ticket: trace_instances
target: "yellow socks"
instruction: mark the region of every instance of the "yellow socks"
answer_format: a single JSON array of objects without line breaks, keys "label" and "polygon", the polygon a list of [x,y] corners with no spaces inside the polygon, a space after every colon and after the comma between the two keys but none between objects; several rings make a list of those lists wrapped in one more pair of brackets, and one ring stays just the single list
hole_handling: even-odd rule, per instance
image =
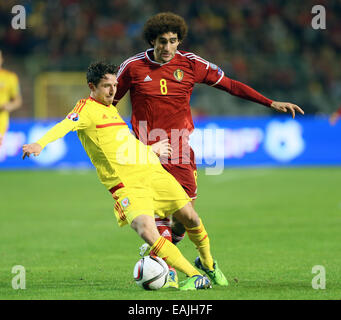
[{"label": "yellow socks", "polygon": [[164,237],[160,236],[156,242],[152,245],[151,249],[156,255],[165,260],[166,263],[171,266],[180,271],[184,272],[187,276],[191,277],[195,275],[200,275],[200,272],[194,268],[186,258],[185,258],[177,247]]},{"label": "yellow socks", "polygon": [[209,238],[204,226],[203,225],[201,219],[200,220],[200,224],[198,227],[190,228],[186,228],[187,233],[190,239],[196,246],[199,252],[201,262],[204,266],[205,267],[211,270],[213,270],[213,259],[210,250],[210,245]]},{"label": "yellow socks", "polygon": [[[155,253],[158,256],[164,259],[167,264],[183,272],[190,277],[201,274],[200,272],[194,268],[186,258],[185,258],[177,247],[164,237],[160,236],[151,248],[151,251]],[[209,270],[213,270],[213,259],[210,250],[210,243],[208,235],[203,225],[201,219],[199,227],[190,228],[186,228],[186,230],[190,240],[195,244],[199,252],[201,262],[203,266],[209,269]]]}]

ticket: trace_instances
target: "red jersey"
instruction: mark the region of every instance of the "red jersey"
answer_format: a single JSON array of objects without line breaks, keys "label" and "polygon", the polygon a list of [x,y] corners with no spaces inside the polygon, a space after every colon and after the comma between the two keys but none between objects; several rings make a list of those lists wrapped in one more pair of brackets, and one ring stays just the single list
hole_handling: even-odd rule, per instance
[{"label": "red jersey", "polygon": [[118,102],[129,89],[132,107],[131,125],[138,138],[145,143],[152,144],[157,141],[154,132],[158,136],[158,131],[151,132],[155,129],[161,129],[165,131],[169,139],[173,149],[172,159],[177,159],[189,161],[189,148],[185,153],[182,147],[188,145],[189,136],[194,128],[190,107],[190,98],[195,83],[203,83],[221,89],[238,96],[270,106],[272,101],[264,97],[249,87],[237,81],[232,80],[226,77],[221,69],[215,65],[192,53],[183,51],[177,51],[173,59],[166,63],[154,62],[153,47],[128,59],[121,64],[117,75],[118,87],[115,97],[114,104]]}]

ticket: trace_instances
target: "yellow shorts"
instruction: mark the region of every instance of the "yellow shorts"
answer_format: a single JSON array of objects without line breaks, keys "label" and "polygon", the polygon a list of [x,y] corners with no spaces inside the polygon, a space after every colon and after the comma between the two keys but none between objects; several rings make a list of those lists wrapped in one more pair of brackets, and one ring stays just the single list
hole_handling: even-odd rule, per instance
[{"label": "yellow shorts", "polygon": [[181,186],[174,177],[160,166],[158,169],[154,170],[146,183],[142,186],[126,186],[116,190],[113,196],[116,201],[114,211],[119,226],[130,225],[135,218],[140,215],[159,216],[160,218],[164,218],[172,214],[186,205],[191,200]]},{"label": "yellow shorts", "polygon": [[9,124],[9,113],[6,111],[0,111],[0,135],[2,135],[2,136],[7,132]]}]

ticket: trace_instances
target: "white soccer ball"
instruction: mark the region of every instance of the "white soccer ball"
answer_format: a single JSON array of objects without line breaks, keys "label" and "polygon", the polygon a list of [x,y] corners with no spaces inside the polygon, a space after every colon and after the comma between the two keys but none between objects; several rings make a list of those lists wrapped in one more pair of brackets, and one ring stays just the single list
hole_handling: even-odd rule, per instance
[{"label": "white soccer ball", "polygon": [[167,282],[168,278],[169,270],[168,266],[164,260],[159,257],[155,256],[146,256],[139,260],[136,264],[134,268],[134,279],[138,285],[146,290],[157,290],[163,287],[166,282]]}]

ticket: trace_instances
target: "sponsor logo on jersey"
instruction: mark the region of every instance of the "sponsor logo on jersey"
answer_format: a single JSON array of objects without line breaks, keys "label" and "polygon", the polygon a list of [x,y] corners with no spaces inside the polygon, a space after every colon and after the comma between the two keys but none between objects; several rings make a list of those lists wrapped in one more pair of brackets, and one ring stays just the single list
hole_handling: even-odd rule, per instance
[{"label": "sponsor logo on jersey", "polygon": [[144,82],[152,81],[152,80],[149,75],[147,75],[144,80]]},{"label": "sponsor logo on jersey", "polygon": [[124,198],[121,202],[121,205],[124,207],[122,208],[127,208],[128,207],[130,203],[128,198]]},{"label": "sponsor logo on jersey", "polygon": [[217,72],[219,76],[220,74],[220,77],[223,73],[222,69],[220,68],[218,68],[218,72]]},{"label": "sponsor logo on jersey", "polygon": [[72,113],[70,114],[66,117],[70,120],[74,121],[78,121],[79,119],[79,114],[77,113]]},{"label": "sponsor logo on jersey", "polygon": [[105,114],[103,114],[102,119],[108,119],[108,116]]},{"label": "sponsor logo on jersey", "polygon": [[217,65],[213,64],[214,63],[209,63],[210,66],[212,70],[217,70],[218,69]]},{"label": "sponsor logo on jersey", "polygon": [[180,69],[176,69],[173,74],[176,80],[178,81],[182,81],[182,80],[184,76],[184,72]]}]

